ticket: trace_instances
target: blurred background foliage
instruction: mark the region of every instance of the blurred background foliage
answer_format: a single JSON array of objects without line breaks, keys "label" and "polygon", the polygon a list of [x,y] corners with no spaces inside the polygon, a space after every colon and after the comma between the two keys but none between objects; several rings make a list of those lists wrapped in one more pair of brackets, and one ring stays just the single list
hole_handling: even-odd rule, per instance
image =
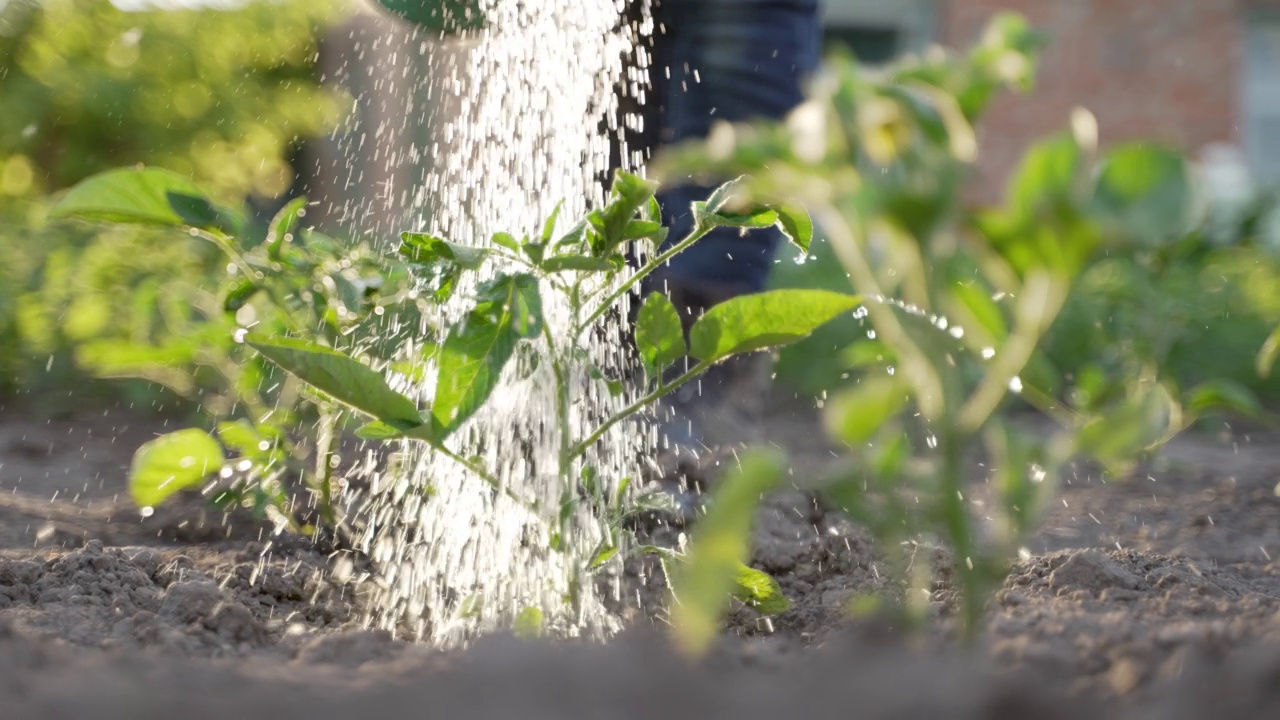
[{"label": "blurred background foliage", "polygon": [[[1086,269],[1028,370],[1026,379],[1082,408],[1100,406],[1120,393],[1125,381],[1158,366],[1162,382],[1184,391],[1213,380],[1248,404],[1259,403],[1273,409],[1280,406],[1280,376],[1259,376],[1254,359],[1280,321],[1280,203],[1274,190],[1256,187],[1246,197],[1223,199],[1193,166],[1193,185],[1169,197],[1162,210],[1168,217],[1191,217],[1185,227],[1132,252],[1114,252]],[[875,344],[866,340],[866,321],[852,319],[829,324],[804,342],[782,349],[777,366],[778,378],[798,394],[819,397],[834,389],[856,382]],[[816,240],[810,257],[802,263],[785,250],[771,279],[774,287],[847,287],[848,279],[824,241]]]},{"label": "blurred background foliage", "polygon": [[[136,376],[91,349],[130,343],[143,347],[172,346],[175,339],[223,330],[206,326],[222,309],[213,291],[226,275],[226,261],[215,248],[167,230],[47,222],[45,215],[59,191],[108,168],[142,164],[167,168],[189,177],[223,204],[244,210],[261,226],[294,193],[301,150],[308,140],[326,135],[338,124],[350,102],[319,82],[316,66],[320,34],[343,19],[348,5],[337,0],[254,0],[203,8],[123,10],[108,0],[12,0],[0,3],[0,192],[0,396],[72,387],[82,394],[93,377]],[[195,367],[177,357],[150,365],[142,380],[94,386],[112,397],[153,404],[176,393],[196,400],[202,377]],[[163,380],[164,391],[148,380]]]}]

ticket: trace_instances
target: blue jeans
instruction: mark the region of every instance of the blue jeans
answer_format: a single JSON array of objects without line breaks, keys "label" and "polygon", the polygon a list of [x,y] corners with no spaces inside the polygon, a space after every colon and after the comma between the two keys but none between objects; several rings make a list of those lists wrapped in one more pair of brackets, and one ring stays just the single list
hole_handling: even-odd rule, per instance
[{"label": "blue jeans", "polygon": [[[738,122],[761,118],[780,119],[803,100],[803,82],[819,63],[820,29],[817,0],[664,0],[654,13],[666,32],[656,35],[651,79],[652,97],[656,100],[657,144],[661,146],[706,136],[714,120]],[[705,297],[708,305],[735,295],[763,290],[782,233],[773,228],[749,231],[745,236],[735,228],[719,228],[674,258],[654,280],[687,293]],[[690,185],[666,186],[659,195],[664,222],[670,229],[668,244],[685,237],[693,228],[690,203],[707,198],[713,188]]]}]

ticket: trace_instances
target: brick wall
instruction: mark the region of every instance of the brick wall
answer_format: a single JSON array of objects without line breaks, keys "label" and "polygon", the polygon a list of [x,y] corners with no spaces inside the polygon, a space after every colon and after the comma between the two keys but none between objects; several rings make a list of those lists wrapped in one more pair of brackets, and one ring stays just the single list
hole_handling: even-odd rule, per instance
[{"label": "brick wall", "polygon": [[1034,26],[1050,33],[1051,43],[1044,51],[1037,86],[1032,95],[1001,98],[991,107],[981,130],[980,178],[975,184],[975,200],[988,201],[1000,197],[1006,178],[1025,147],[1039,137],[1066,127],[1071,109],[1083,105],[1097,116],[1102,144],[1149,137],[1168,142],[1194,154],[1210,142],[1240,143],[1239,114],[1244,30],[1248,12],[1258,4],[1238,0],[938,0],[938,40],[949,47],[966,48],[978,38],[988,18],[997,11],[1012,10],[1023,14]]}]

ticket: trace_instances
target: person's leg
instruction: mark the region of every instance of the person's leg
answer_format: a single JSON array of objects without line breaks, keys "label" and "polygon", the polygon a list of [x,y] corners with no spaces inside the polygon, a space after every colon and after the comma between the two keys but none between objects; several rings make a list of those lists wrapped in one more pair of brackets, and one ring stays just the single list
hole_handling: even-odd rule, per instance
[{"label": "person's leg", "polygon": [[[655,38],[655,63],[651,78],[658,146],[705,137],[716,120],[737,122],[760,118],[780,119],[802,101],[804,80],[816,67],[819,55],[820,29],[816,0],[664,0],[654,12],[664,33]],[[763,290],[781,235],[775,228],[753,230],[744,234],[733,228],[720,228],[673,259],[651,282],[686,300],[695,312],[734,296]],[[691,203],[707,198],[713,188],[692,185],[667,185],[660,194],[664,222],[670,229],[668,244],[676,241],[692,231]]]},{"label": "person's leg", "polygon": [[[816,68],[819,56],[820,28],[816,0],[663,0],[655,15],[665,32],[655,38],[649,120],[657,120],[657,148],[706,136],[715,120],[780,119],[802,101],[805,78]],[[687,329],[698,316],[716,304],[739,295],[763,290],[782,235],[774,227],[743,232],[735,228],[720,228],[683,252],[646,282],[646,292],[655,289],[667,293],[683,315]],[[750,381],[759,364],[748,361],[717,364],[695,384],[686,387],[667,404],[672,412],[662,431],[671,446],[688,449],[729,439],[733,432],[719,432],[742,413],[727,411],[723,401],[731,395],[748,402],[757,399],[758,389],[730,390]],[[692,202],[705,200],[714,188],[690,184],[669,183],[659,193],[664,223],[669,229],[668,244],[678,241],[693,230]]]}]

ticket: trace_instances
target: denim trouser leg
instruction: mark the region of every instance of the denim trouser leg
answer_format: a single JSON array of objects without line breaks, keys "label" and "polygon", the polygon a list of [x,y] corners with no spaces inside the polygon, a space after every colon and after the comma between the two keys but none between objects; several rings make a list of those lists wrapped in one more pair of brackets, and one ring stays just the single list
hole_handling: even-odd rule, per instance
[{"label": "denim trouser leg", "polygon": [[[653,95],[658,102],[659,142],[660,146],[706,136],[714,120],[737,122],[760,118],[780,119],[803,100],[803,81],[818,63],[820,31],[816,0],[666,0],[656,13],[667,32],[656,39],[654,51]],[[744,235],[735,228],[720,228],[674,258],[658,280],[707,297],[710,302],[763,289],[781,234],[774,228],[754,230]],[[660,193],[664,222],[670,229],[668,244],[684,237],[692,230],[691,202],[706,199],[712,188],[692,186],[669,186]]]}]

